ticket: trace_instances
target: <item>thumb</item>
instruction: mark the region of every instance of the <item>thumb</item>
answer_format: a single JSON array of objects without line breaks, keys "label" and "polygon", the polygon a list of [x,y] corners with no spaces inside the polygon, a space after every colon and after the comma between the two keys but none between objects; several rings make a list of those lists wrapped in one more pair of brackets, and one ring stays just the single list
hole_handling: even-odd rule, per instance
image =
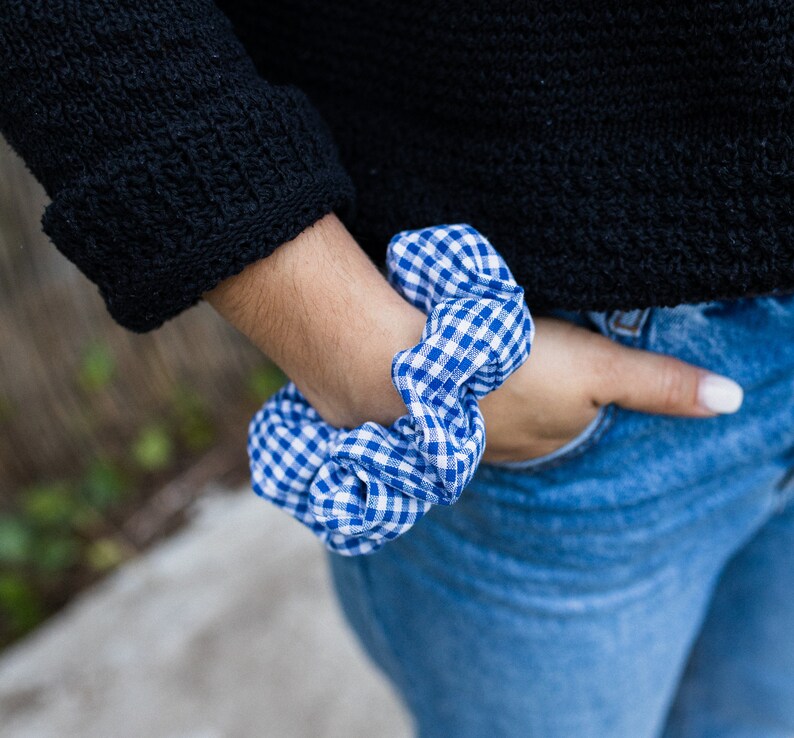
[{"label": "thumb", "polygon": [[711,417],[715,415],[736,412],[743,402],[743,391],[740,385],[728,378],[692,365],[671,356],[627,347],[606,339],[609,347],[605,346],[605,357],[599,373],[599,385],[594,399],[601,404],[615,403],[627,408],[646,412],[693,417]]}]

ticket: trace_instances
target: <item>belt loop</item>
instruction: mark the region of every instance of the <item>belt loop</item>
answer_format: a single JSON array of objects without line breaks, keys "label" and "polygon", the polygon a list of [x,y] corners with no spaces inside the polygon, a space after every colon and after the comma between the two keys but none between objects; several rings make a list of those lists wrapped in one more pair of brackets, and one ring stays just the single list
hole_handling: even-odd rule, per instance
[{"label": "belt loop", "polygon": [[608,322],[608,326],[609,330],[618,335],[636,339],[640,336],[648,316],[650,312],[650,308],[643,308],[628,311],[620,310],[613,311],[609,317]]}]

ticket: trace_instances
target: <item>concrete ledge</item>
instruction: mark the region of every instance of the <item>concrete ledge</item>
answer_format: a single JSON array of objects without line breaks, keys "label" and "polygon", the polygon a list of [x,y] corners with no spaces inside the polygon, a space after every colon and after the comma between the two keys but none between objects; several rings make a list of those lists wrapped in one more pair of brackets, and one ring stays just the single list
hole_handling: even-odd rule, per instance
[{"label": "concrete ledge", "polygon": [[343,621],[331,589],[320,544],[293,519],[247,490],[202,497],[193,521],[179,534],[121,568],[28,638],[8,650],[0,660],[0,735],[4,738],[256,738],[273,736],[279,738],[400,738],[411,735],[410,721],[381,675],[369,663]]}]

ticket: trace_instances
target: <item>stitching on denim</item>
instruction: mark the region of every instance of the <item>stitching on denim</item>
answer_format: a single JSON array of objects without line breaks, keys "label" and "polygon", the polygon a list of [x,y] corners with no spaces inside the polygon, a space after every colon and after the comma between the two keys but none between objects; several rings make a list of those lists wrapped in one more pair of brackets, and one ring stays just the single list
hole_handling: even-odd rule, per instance
[{"label": "stitching on denim", "polygon": [[614,404],[603,406],[603,412],[598,422],[588,435],[582,437],[580,442],[575,445],[564,454],[544,462],[540,456],[538,466],[528,467],[527,471],[544,470],[558,467],[581,455],[594,446],[614,423],[617,409]]},{"label": "stitching on denim", "polygon": [[591,427],[587,433],[584,432],[567,443],[574,443],[565,453],[553,458],[545,458],[557,452],[551,452],[538,457],[526,460],[524,465],[518,461],[514,467],[499,463],[484,463],[480,465],[521,473],[531,473],[543,471],[557,467],[580,455],[597,443],[598,441],[611,426],[617,409],[613,404],[603,406],[600,410],[600,416],[597,422]]}]

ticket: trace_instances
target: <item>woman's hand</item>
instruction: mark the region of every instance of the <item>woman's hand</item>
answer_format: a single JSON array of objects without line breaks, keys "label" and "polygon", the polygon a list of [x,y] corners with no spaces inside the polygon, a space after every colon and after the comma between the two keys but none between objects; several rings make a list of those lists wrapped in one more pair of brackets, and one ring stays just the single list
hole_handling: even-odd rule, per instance
[{"label": "woman's hand", "polygon": [[535,318],[536,333],[528,360],[498,388],[479,402],[486,425],[485,461],[494,462],[526,460],[551,453],[581,433],[597,414],[600,406],[611,403],[646,412],[705,418],[737,410],[742,403],[742,390],[735,382],[669,356],[626,347],[600,334],[555,318]]},{"label": "woman's hand", "polygon": [[[267,257],[250,265],[204,296],[215,308],[282,368],[326,422],[338,427],[355,427],[371,419],[386,427],[408,411],[390,380],[393,354],[418,343],[427,317],[396,293],[332,212]],[[503,385],[480,401],[486,425],[486,461],[522,460],[549,453],[579,434],[596,415],[598,406],[612,402],[643,411],[700,417],[736,410],[741,402],[741,388],[729,381],[689,365],[674,358],[627,348],[597,333],[557,319],[537,318],[535,339],[528,359]],[[699,380],[712,377],[709,392],[708,385]],[[702,404],[711,397],[711,410]]]}]

